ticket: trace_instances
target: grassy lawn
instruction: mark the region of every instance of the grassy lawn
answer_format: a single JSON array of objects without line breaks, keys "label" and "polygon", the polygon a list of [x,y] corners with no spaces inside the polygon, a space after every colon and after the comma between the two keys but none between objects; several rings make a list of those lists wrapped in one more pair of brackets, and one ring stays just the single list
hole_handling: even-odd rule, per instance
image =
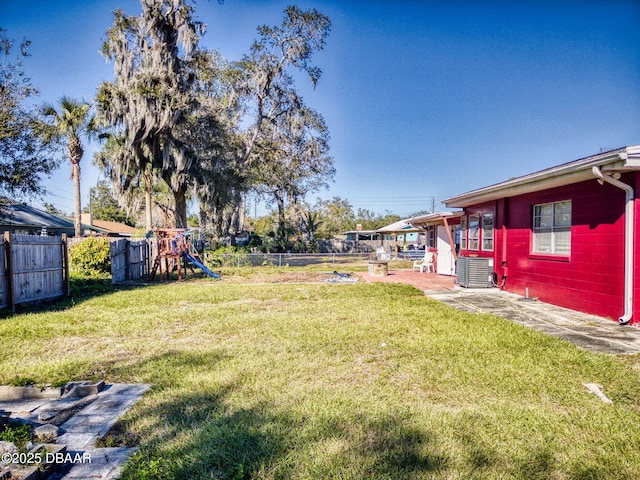
[{"label": "grassy lawn", "polygon": [[[597,355],[491,315],[466,314],[429,299],[412,287],[390,284],[286,284],[192,281],[129,289],[81,299],[48,312],[23,314],[0,320],[0,385],[25,377],[44,383],[102,377],[109,382],[145,382],[155,385],[118,426],[120,437],[141,447],[127,467],[122,478],[205,479],[421,479],[425,478],[468,479],[640,479],[640,358]],[[584,388],[584,382],[599,383],[615,404],[607,406]]]}]

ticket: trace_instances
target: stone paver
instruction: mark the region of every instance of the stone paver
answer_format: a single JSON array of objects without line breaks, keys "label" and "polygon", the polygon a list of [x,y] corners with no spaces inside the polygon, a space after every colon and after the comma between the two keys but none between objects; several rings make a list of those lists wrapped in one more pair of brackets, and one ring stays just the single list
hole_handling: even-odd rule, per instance
[{"label": "stone paver", "polygon": [[[88,448],[79,453],[90,461],[81,461],[76,463],[69,469],[56,476],[48,480],[89,480],[93,479],[110,480],[118,478],[121,473],[124,466],[130,455],[138,449],[132,448],[118,447],[120,448]],[[70,452],[73,454],[77,452]]]},{"label": "stone paver", "polygon": [[31,416],[36,417],[31,413],[48,402],[48,399],[24,399],[22,400],[4,400],[0,401],[0,410],[3,410],[11,412],[13,417],[18,417],[27,419]]},{"label": "stone paver", "polygon": [[97,439],[105,435],[117,420],[121,416],[151,387],[145,384],[139,385],[117,384],[109,386],[99,393],[94,401],[78,412],[66,422],[62,424],[61,428],[65,433],[58,438],[58,443],[65,443],[69,450],[81,450],[90,446]]},{"label": "stone paver", "polygon": [[106,434],[120,417],[139,400],[144,393],[149,390],[150,385],[144,384],[116,384],[108,386],[97,395],[96,399],[63,424],[61,428],[65,433],[58,438],[58,443],[65,443],[69,451],[88,455],[90,462],[81,461],[73,464],[69,471],[61,478],[65,480],[96,479],[108,480],[118,478],[125,462],[136,449],[132,448],[96,448],[92,447],[96,440]]},{"label": "stone paver", "polygon": [[66,446],[66,451],[69,459],[65,464],[62,470],[51,475],[49,480],[88,480],[92,479],[111,480],[119,476],[126,461],[136,448],[94,448],[95,441],[105,435],[122,415],[137,402],[151,386],[146,384],[112,384],[96,395],[92,395],[79,399],[61,399],[57,400],[39,399],[28,399],[17,401],[0,401],[0,409],[12,412],[12,417],[19,417],[37,423],[39,414],[46,412],[54,413],[72,407],[76,407],[65,422],[60,425],[60,434],[57,439],[57,444]]}]

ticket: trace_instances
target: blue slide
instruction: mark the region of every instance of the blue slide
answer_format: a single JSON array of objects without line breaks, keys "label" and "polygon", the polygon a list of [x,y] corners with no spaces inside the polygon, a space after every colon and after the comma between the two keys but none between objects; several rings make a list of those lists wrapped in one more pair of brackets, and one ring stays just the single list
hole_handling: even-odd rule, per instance
[{"label": "blue slide", "polygon": [[204,265],[189,254],[188,253],[184,253],[185,257],[192,263],[196,266],[201,269],[207,274],[211,277],[215,278],[220,280],[221,276],[215,273],[210,270]]}]

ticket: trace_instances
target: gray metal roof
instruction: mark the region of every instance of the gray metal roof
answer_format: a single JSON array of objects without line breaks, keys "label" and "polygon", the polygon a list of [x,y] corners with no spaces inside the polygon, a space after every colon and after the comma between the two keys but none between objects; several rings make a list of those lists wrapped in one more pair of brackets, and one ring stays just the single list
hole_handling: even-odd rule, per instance
[{"label": "gray metal roof", "polygon": [[[9,227],[42,228],[44,225],[47,229],[60,230],[67,230],[74,231],[74,224],[73,220],[60,216],[51,214],[28,205],[15,203],[16,204],[0,205],[0,227]],[[101,232],[104,230],[97,228],[86,225],[83,225],[83,229],[87,229]]]},{"label": "gray metal roof", "polygon": [[54,215],[48,213],[23,204],[14,204],[10,205],[0,206],[0,225],[34,227],[61,228],[65,229],[69,228],[74,229],[73,221],[66,218]]}]

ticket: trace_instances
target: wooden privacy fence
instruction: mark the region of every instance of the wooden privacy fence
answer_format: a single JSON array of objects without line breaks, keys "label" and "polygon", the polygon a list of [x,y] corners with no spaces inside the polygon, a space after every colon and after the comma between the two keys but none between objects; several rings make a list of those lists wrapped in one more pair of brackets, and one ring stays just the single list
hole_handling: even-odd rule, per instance
[{"label": "wooden privacy fence", "polygon": [[150,259],[148,242],[144,239],[140,240],[119,239],[110,243],[111,268],[112,280],[113,284],[120,283],[125,281],[138,279],[149,274],[149,265]]},{"label": "wooden privacy fence", "polygon": [[[68,247],[72,244],[79,244],[83,239],[67,239],[66,235],[58,236],[41,236],[15,235],[5,231],[0,240],[0,308],[8,308],[15,311],[16,305],[26,303],[69,295],[70,285]],[[112,283],[118,283],[143,277],[149,274],[150,254],[150,246],[147,240],[118,239],[110,242]]]},{"label": "wooden privacy fence", "polygon": [[0,248],[0,308],[9,308],[14,310],[18,304],[59,297],[69,293],[69,270],[66,235],[58,236],[39,236],[15,235],[5,231]]}]

